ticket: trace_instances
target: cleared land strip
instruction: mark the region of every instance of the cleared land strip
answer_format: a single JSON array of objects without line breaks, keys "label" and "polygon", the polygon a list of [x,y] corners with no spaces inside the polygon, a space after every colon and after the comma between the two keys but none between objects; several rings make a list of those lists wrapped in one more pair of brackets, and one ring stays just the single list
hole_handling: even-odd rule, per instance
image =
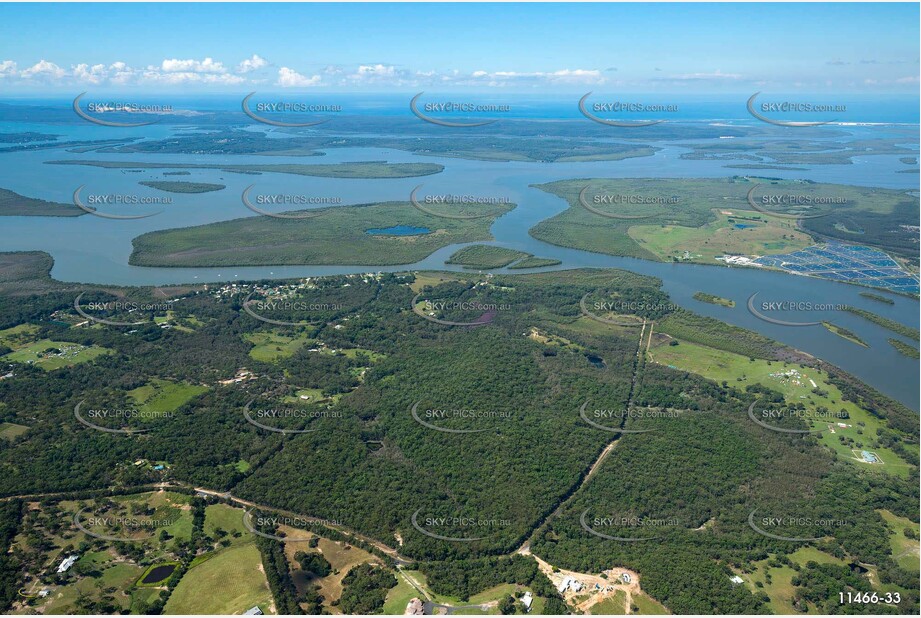
[{"label": "cleared land strip", "polygon": [[[530,551],[530,544],[535,535],[552,519],[560,513],[575,497],[594,475],[619,442],[620,435],[606,445],[599,454],[588,470],[568,497],[561,501],[551,513],[536,524],[531,533],[515,553],[526,555],[532,555]],[[630,391],[626,408],[631,409],[636,384],[644,355],[643,341],[647,323],[645,318],[639,334]]]}]

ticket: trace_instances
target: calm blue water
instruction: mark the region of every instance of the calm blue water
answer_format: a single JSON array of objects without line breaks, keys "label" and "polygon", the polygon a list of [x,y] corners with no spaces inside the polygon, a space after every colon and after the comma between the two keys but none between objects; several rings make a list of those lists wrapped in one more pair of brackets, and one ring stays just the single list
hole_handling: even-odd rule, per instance
[{"label": "calm blue water", "polygon": [[[518,206],[493,223],[491,244],[563,261],[556,269],[617,267],[660,278],[673,301],[702,314],[756,331],[833,363],[912,408],[918,410],[919,362],[902,356],[887,343],[890,332],[849,313],[838,311],[815,312],[809,318],[831,321],[857,333],[871,347],[861,348],[827,331],[823,326],[793,328],[762,322],[745,309],[748,297],[757,292],[761,297],[860,307],[917,328],[919,309],[917,300],[897,296],[892,307],[859,297],[860,287],[776,272],[718,266],[663,263],[603,255],[548,245],[527,234],[533,225],[566,209],[566,202],[533,186],[559,179],[586,177],[724,177],[746,172],[723,167],[723,162],[679,159],[687,147],[662,141],[655,156],[612,162],[565,163],[493,162],[421,156],[402,151],[376,148],[333,149],[312,162],[332,163],[349,161],[434,162],[445,165],[444,173],[421,178],[375,180],[314,178],[280,174],[244,175],[215,170],[194,170],[182,180],[225,184],[225,190],[203,194],[170,194],[172,205],[104,206],[105,211],[117,214],[163,212],[147,219],[111,220],[87,215],[73,218],[3,217],[0,251],[43,250],[55,257],[52,275],[59,280],[118,285],[151,285],[314,276],[327,274],[428,269],[461,270],[444,262],[464,244],[445,247],[415,264],[381,268],[362,266],[323,266],[191,268],[146,268],[127,265],[133,238],[144,232],[256,216],[242,204],[241,193],[252,184],[256,194],[292,194],[340,198],[343,205],[384,201],[407,201],[411,191],[421,183],[420,195],[445,194],[507,198]],[[130,174],[124,170],[46,164],[49,160],[70,159],[184,163],[303,163],[302,157],[242,155],[75,154],[58,149],[32,152],[0,153],[0,187],[41,199],[70,202],[76,187],[84,186],[84,195],[122,193],[149,197],[165,195],[137,182],[164,178],[162,169]],[[807,172],[770,170],[763,173],[776,177],[911,190],[918,191],[918,175],[895,173],[905,167],[896,155],[857,157],[852,165],[817,165]],[[63,135],[62,139],[104,139],[128,136],[163,137],[189,128],[158,126],[110,130],[101,126],[0,123],[0,132],[36,131]],[[736,308],[724,308],[692,299],[697,290],[736,300]],[[847,131],[860,138],[878,137],[879,127],[846,127]],[[393,233],[392,229],[368,232]]]},{"label": "calm blue water", "polygon": [[[693,121],[748,121],[753,120],[746,107],[747,100],[754,92],[740,92],[735,94],[703,95],[619,92],[615,90],[596,90],[586,102],[589,107],[594,103],[639,103],[645,105],[676,105],[679,111],[650,115],[670,120]],[[884,100],[876,96],[854,95],[797,94],[764,91],[756,101],[809,103],[825,105],[846,106],[846,111],[821,119],[852,123],[876,123],[917,124],[919,120],[919,101],[917,95],[888,95]],[[495,93],[443,92],[427,90],[419,102],[420,106],[426,103],[464,103],[480,105],[508,105],[509,111],[496,113],[496,118],[557,119],[584,119],[578,109],[578,101],[588,90],[556,95],[541,95],[522,93]],[[314,105],[339,105],[343,115],[372,113],[378,116],[411,116],[408,103],[419,91],[407,91],[403,93],[357,94],[319,93],[297,94],[267,90],[256,94],[252,102],[302,102]],[[170,105],[176,110],[190,110],[240,112],[242,120],[241,102],[246,92],[235,95],[133,95],[129,98],[91,93],[86,96],[87,101],[123,101],[130,99],[132,103]],[[59,107],[70,107],[73,97],[45,97],[38,99],[4,99],[0,103],[45,105]],[[783,119],[798,120],[802,119],[815,120],[816,113],[803,116],[791,115]]]}]

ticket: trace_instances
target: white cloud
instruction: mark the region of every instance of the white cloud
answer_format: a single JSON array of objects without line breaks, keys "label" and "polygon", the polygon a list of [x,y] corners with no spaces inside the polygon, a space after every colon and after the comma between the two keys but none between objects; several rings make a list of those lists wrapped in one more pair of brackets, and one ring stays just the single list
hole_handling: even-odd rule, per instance
[{"label": "white cloud", "polygon": [[7,60],[0,62],[0,78],[15,76],[17,69],[17,63],[11,60]]},{"label": "white cloud", "polygon": [[246,59],[239,63],[236,69],[236,73],[248,73],[262,68],[268,65],[268,61],[261,57],[257,54],[253,54],[251,58]]},{"label": "white cloud", "polygon": [[99,85],[108,79],[107,67],[103,64],[98,64],[91,66],[84,63],[73,66],[73,76],[79,81],[94,85]]},{"label": "white cloud", "polygon": [[177,59],[164,59],[161,64],[161,70],[170,73],[174,72],[181,73],[189,72],[196,73],[223,73],[227,71],[221,62],[215,62],[211,57],[207,57],[202,60],[188,59],[183,60]]},{"label": "white cloud", "polygon": [[665,79],[680,81],[716,81],[737,80],[742,79],[742,75],[733,73],[723,73],[719,70],[709,73],[695,73],[675,75]]},{"label": "white cloud", "polygon": [[34,77],[57,79],[62,78],[67,72],[59,66],[43,59],[31,67],[22,71],[20,75],[25,79],[31,79]]},{"label": "white cloud", "polygon": [[355,71],[345,76],[346,83],[359,83],[376,84],[383,83],[391,85],[402,85],[415,82],[411,81],[411,77],[409,73],[392,65],[387,65],[377,64],[359,65]]},{"label": "white cloud", "polygon": [[288,67],[281,67],[278,72],[278,78],[276,85],[283,87],[306,87],[318,85],[321,80],[320,75],[314,75],[309,78]]},{"label": "white cloud", "polygon": [[189,83],[214,84],[233,85],[242,83],[247,80],[240,76],[225,74],[216,74],[193,72],[168,72],[162,73],[155,70],[147,70],[142,73],[139,80],[140,83],[145,83],[175,85]]},{"label": "white cloud", "polygon": [[602,71],[591,69],[564,69],[550,72],[528,72],[506,71],[487,72],[482,70],[474,71],[469,77],[476,80],[481,80],[492,86],[502,86],[517,83],[530,82],[534,84],[544,83],[557,84],[603,84],[606,80]]}]

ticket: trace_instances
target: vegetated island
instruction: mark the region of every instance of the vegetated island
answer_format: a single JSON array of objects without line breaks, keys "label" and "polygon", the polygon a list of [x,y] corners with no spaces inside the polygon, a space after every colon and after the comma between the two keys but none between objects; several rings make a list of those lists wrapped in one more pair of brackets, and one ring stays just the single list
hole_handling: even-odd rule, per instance
[{"label": "vegetated island", "polygon": [[918,340],[921,335],[918,329],[913,328],[871,312],[864,310],[848,306],[843,309],[866,319],[882,327],[913,340]]},{"label": "vegetated island", "polygon": [[698,291],[693,296],[694,299],[699,301],[731,308],[735,306],[735,301],[711,294]]},{"label": "vegetated island", "polygon": [[843,327],[839,326],[827,321],[823,321],[822,324],[826,329],[842,338],[864,347],[869,347],[857,334]]},{"label": "vegetated island", "polygon": [[0,188],[0,216],[44,216],[73,217],[82,215],[87,213],[73,204],[51,202],[24,196],[9,190]]},{"label": "vegetated island", "polygon": [[45,162],[54,165],[84,165],[112,169],[217,169],[230,172],[255,173],[279,173],[319,177],[375,179],[416,177],[439,173],[445,169],[443,165],[430,163],[388,163],[384,161],[370,161],[327,164],[186,164],[101,161],[59,160]]},{"label": "vegetated island", "polygon": [[17,144],[40,141],[52,141],[58,139],[61,135],[53,134],[48,134],[29,131],[24,132],[14,133],[0,133],[0,143],[13,143]]},{"label": "vegetated island", "polygon": [[468,269],[493,269],[505,267],[512,269],[521,269],[536,268],[560,264],[560,260],[536,257],[526,252],[501,247],[482,245],[472,245],[461,249],[449,257],[446,263],[460,265]]},{"label": "vegetated island", "polygon": [[558,265],[562,263],[560,260],[552,258],[544,258],[532,256],[523,259],[507,267],[511,270],[524,269],[539,268]]},{"label": "vegetated island", "polygon": [[915,359],[919,359],[921,356],[918,349],[900,340],[893,338],[888,338],[887,340],[897,351],[906,356]]},{"label": "vegetated island", "polygon": [[859,295],[868,299],[876,301],[882,303],[890,305],[895,305],[895,300],[870,292],[860,292]]},{"label": "vegetated island", "polygon": [[174,171],[172,172],[163,172],[164,177],[165,176],[186,176],[191,175],[191,173],[187,171]]},{"label": "vegetated island", "polygon": [[227,186],[222,184],[178,181],[142,181],[138,184],[167,192],[176,193],[204,193],[222,190]]},{"label": "vegetated island", "polygon": [[808,168],[792,166],[761,164],[731,164],[723,166],[724,168],[735,169],[766,170],[793,171],[808,171]]},{"label": "vegetated island", "polygon": [[[337,122],[338,131],[332,135],[321,130],[312,135],[284,134],[277,132],[270,136],[262,132],[236,129],[176,136],[161,140],[151,140],[107,148],[100,152],[125,154],[136,153],[238,155],[321,157],[330,149],[351,148],[397,149],[423,155],[493,161],[569,162],[590,161],[612,161],[654,155],[660,148],[642,144],[597,140],[594,135],[584,133],[585,127],[575,133],[572,123],[518,122],[502,129],[508,133],[469,136],[455,130],[454,134],[425,135],[426,129],[412,125],[393,124],[393,119],[364,117],[349,129],[350,121]],[[660,139],[675,132],[674,128],[656,127],[657,136],[643,135],[652,139]],[[402,134],[411,131],[414,139],[405,139]],[[701,135],[700,130],[690,130],[694,134]]]},{"label": "vegetated island", "polygon": [[[853,243],[858,237],[860,243],[908,260],[917,260],[917,234],[911,231],[917,220],[918,198],[900,190],[747,176],[720,179],[697,178],[567,179],[534,186],[568,201],[569,208],[537,224],[528,231],[534,238],[557,245],[605,254],[653,260],[713,264],[725,262],[727,256],[739,256],[750,262],[754,259],[792,253],[815,245],[817,238]],[[767,202],[766,197],[792,194],[811,196],[816,203],[809,206],[752,206],[747,196],[758,185],[751,199],[757,204]]]},{"label": "vegetated island", "polygon": [[[514,208],[514,204],[488,205],[489,215],[473,219],[450,219],[422,213],[407,202],[386,202],[281,213],[289,215],[305,215],[300,219],[257,216],[191,227],[150,232],[135,238],[130,264],[144,266],[228,266],[349,264],[354,265],[385,265],[408,264],[421,260],[440,248],[454,244],[492,239],[488,229],[496,218]],[[483,205],[460,206],[456,212],[463,215],[482,214]]]}]

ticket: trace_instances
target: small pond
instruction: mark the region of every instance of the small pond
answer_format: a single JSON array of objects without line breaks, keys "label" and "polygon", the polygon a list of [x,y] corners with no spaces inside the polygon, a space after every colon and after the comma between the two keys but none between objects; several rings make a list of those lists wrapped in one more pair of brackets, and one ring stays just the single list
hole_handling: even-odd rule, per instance
[{"label": "small pond", "polygon": [[177,564],[164,564],[153,567],[149,570],[142,579],[141,584],[154,584],[168,579],[177,568]]}]

